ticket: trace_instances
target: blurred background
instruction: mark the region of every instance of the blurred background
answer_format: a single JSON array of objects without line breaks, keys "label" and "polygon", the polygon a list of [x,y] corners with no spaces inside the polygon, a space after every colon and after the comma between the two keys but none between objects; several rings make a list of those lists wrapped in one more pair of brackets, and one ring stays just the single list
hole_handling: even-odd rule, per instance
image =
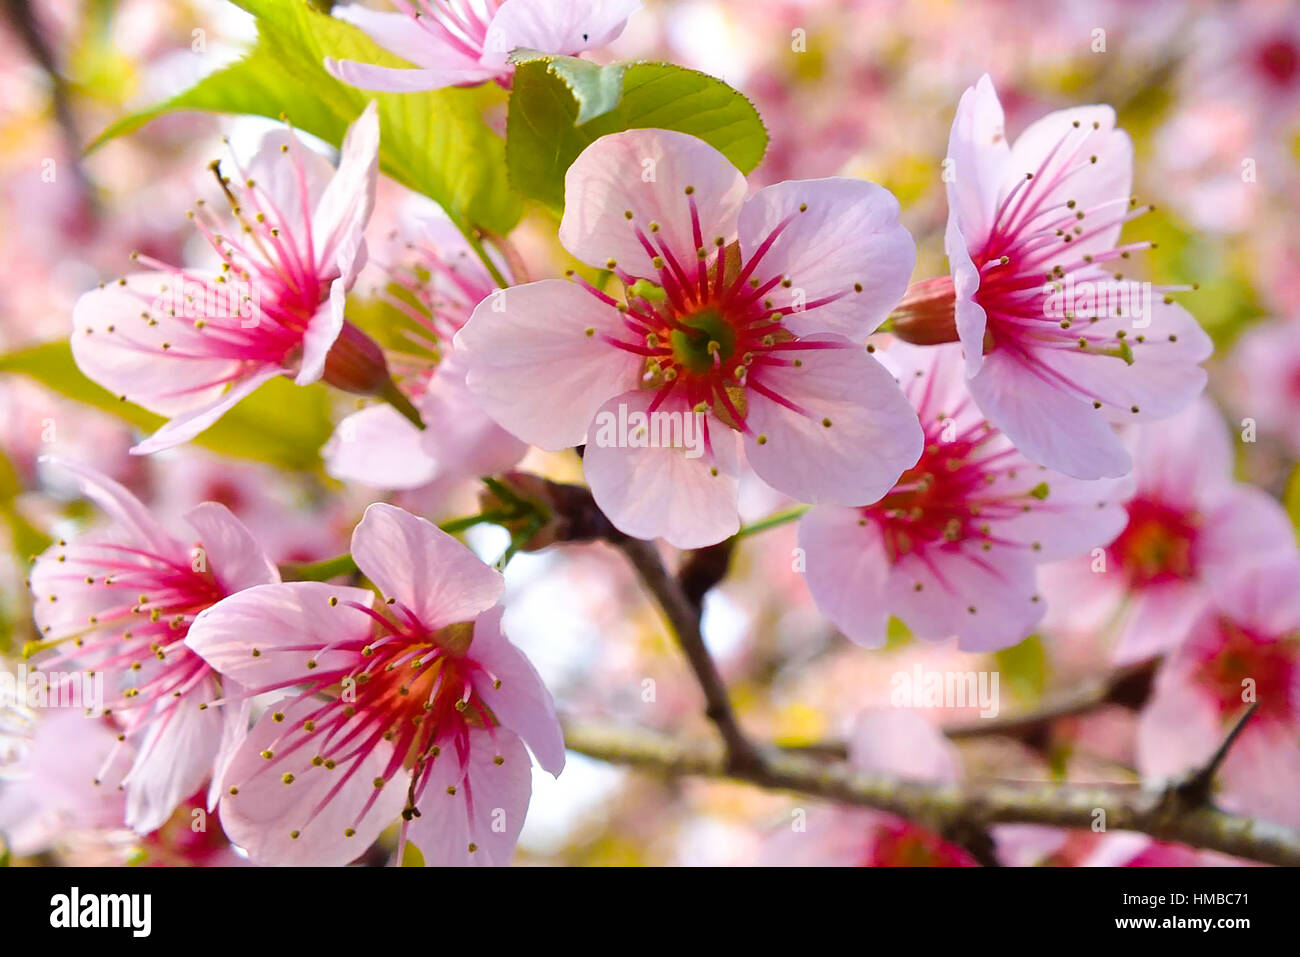
[{"label": "blurred background", "polygon": [[[719,76],[754,100],[772,137],[757,183],[845,174],[871,178],[896,193],[921,251],[915,279],[946,272],[941,240],[946,208],[939,171],[960,92],[988,71],[1006,108],[1010,136],[1050,109],[1096,102],[1111,103],[1136,143],[1135,196],[1157,208],[1127,228],[1126,238],[1156,241],[1126,277],[1200,286],[1181,300],[1216,340],[1209,392],[1228,421],[1256,420],[1257,440],[1237,443],[1237,476],[1283,499],[1300,500],[1292,475],[1300,450],[1300,63],[1300,8],[1289,2],[1088,2],[807,0],[649,0],[602,59],[667,59]],[[83,150],[114,119],[180,91],[236,56],[255,36],[250,16],[222,0],[0,0],[0,639],[0,663],[12,670],[33,631],[24,575],[29,559],[53,538],[96,521],[89,507],[37,461],[48,453],[87,463],[125,484],[170,523],[198,501],[221,501],[259,532],[274,559],[308,561],[341,553],[364,506],[383,494],[327,477],[316,454],[352,401],[314,389],[269,433],[227,431],[206,443],[140,459],[126,453],[150,420],[105,401],[58,349],[39,350],[68,336],[76,296],[125,272],[134,249],[177,264],[198,253],[185,209],[212,186],[205,165],[228,148],[247,155],[268,122],[191,113],[167,116],[84,157]],[[913,642],[901,627],[886,649],[870,653],[848,643],[818,614],[789,559],[796,529],[791,524],[742,541],[726,582],[708,597],[704,631],[753,733],[790,744],[843,735],[859,709],[889,703],[891,674],[911,668],[1000,671],[1004,712],[1033,708],[1109,672],[1105,633],[1060,625],[993,657]],[[521,555],[510,565],[507,627],[536,664],[565,711],[687,733],[705,733],[696,686],[620,556],[598,545]],[[780,860],[795,798],[734,785],[687,780],[668,782],[573,755],[558,782],[539,772],[518,861],[547,864],[741,864]],[[84,787],[94,745],[46,716],[11,709],[0,714],[0,827],[9,864],[235,864],[241,859],[215,829],[195,835],[183,810],[163,831],[142,839],[115,826],[114,797]],[[1109,704],[1030,732],[959,739],[967,776],[1134,782],[1132,704],[1118,693]],[[1098,835],[1030,833],[1023,836],[1022,862],[1093,863],[1104,849]],[[515,238],[534,278],[552,274],[563,262],[550,218],[534,211]],[[388,496],[434,519],[475,510],[473,483]],[[380,238],[415,201],[385,182],[371,236]],[[749,522],[788,504],[755,481],[741,500]],[[576,458],[532,454],[524,466],[557,478],[579,479]],[[917,838],[893,862],[940,862],[936,850]],[[486,555],[500,554],[505,533],[488,528],[469,540]],[[925,717],[949,728],[972,720],[971,711],[935,709]],[[898,823],[866,817],[855,826],[884,832]],[[1151,848],[1109,849],[1123,863]]]}]

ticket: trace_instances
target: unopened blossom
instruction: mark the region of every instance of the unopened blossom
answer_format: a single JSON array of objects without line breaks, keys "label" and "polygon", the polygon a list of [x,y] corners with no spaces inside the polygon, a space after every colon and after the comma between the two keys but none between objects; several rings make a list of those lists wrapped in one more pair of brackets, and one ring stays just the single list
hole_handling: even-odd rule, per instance
[{"label": "unopened blossom", "polygon": [[1217,774],[1216,804],[1241,813],[1300,827],[1300,689],[1300,556],[1293,554],[1268,564],[1236,573],[1223,583],[1192,625],[1183,644],[1166,659],[1157,674],[1152,698],[1140,716],[1137,738],[1138,768],[1152,782],[1174,781],[1204,765],[1252,703],[1258,708],[1232,745]]},{"label": "unopened blossom", "polygon": [[[763,851],[762,863],[771,866],[829,866],[889,867],[978,866],[969,852],[922,825],[890,814],[850,806],[809,807],[803,829],[789,827],[787,832],[774,834]],[[911,710],[871,709],[859,713],[849,740],[849,763],[857,773],[928,782],[956,782],[961,776],[960,760],[954,747],[935,726]]]},{"label": "unopened blossom", "polygon": [[1118,631],[1113,652],[1117,663],[1133,663],[1177,648],[1186,640],[1193,622],[1210,606],[1218,589],[1237,571],[1292,555],[1296,545],[1290,520],[1278,502],[1261,489],[1234,481],[1231,438],[1217,410],[1204,398],[1173,418],[1133,430],[1128,438],[1135,462],[1135,490],[1125,505],[1127,524],[1104,551],[1048,568],[1043,585],[1053,609],[1047,628],[1101,634],[1113,626]]},{"label": "unopened blossom", "polygon": [[1182,287],[1157,287],[1131,282],[1109,271],[1150,242],[1120,243],[1123,224],[1148,210],[1131,198],[1132,145],[1109,106],[1088,106],[1052,112],[1029,126],[1011,145],[1004,130],[1003,110],[987,75],[962,95],[951,132],[945,169],[949,207],[945,244],[952,275],[913,286],[900,309],[894,331],[913,342],[961,340],[971,392],[986,417],[1031,460],[1078,478],[1118,477],[1129,471],[1132,462],[1112,424],[1164,418],[1181,410],[1204,389],[1205,373],[1198,365],[1211,353],[1211,342],[1195,320],[1167,294]]},{"label": "unopened blossom", "polygon": [[180,444],[202,432],[247,395],[274,376],[287,375],[303,386],[321,379],[347,391],[388,396],[394,391],[379,347],[344,318],[345,296],[366,260],[364,233],[374,202],[379,136],[377,112],[371,103],[347,133],[338,170],[287,131],[268,132],[247,170],[236,166],[232,177],[213,166],[231,210],[225,220],[204,203],[190,216],[221,262],[216,272],[174,267],[139,253],[132,258],[152,271],[133,273],[83,295],[74,307],[72,349],[81,372],[113,393],[170,419],[132,452],[143,454]]},{"label": "unopened blossom", "polygon": [[[413,489],[440,480],[449,481],[501,471],[517,463],[528,447],[494,422],[481,409],[465,385],[465,366],[452,347],[453,337],[468,320],[475,306],[500,290],[483,265],[471,255],[466,242],[448,221],[428,220],[421,225],[422,241],[408,243],[409,261],[390,270],[390,277],[398,291],[385,297],[388,303],[405,314],[415,327],[408,331],[409,344],[396,358],[393,369],[407,372],[401,382],[428,427],[422,431],[389,403],[378,403],[343,418],[322,453],[328,473],[337,478],[384,489]],[[509,266],[501,265],[503,273],[509,276]]]},{"label": "unopened blossom", "polygon": [[921,451],[921,432],[894,379],[861,345],[899,299],[916,253],[893,196],[872,182],[842,178],[788,182],[762,189],[747,200],[745,177],[714,147],[680,132],[633,130],[600,138],[584,151],[566,173],[566,205],[558,236],[577,259],[618,276],[625,292],[619,298],[578,278],[527,283],[479,305],[455,342],[468,366],[467,384],[487,413],[519,438],[552,451],[585,443],[584,470],[595,500],[618,528],[639,538],[661,537],[684,549],[715,543],[737,531],[738,439],[743,436],[748,465],[769,485],[799,500],[854,505],[874,501],[887,491]]},{"label": "unopened blossom", "polygon": [[920,460],[877,503],[857,508],[818,506],[801,519],[799,542],[805,554],[807,584],[819,608],[852,640],[872,648],[884,645],[890,615],[899,616],[918,637],[935,641],[958,635],[963,650],[993,650],[1014,644],[1028,635],[1044,614],[1045,604],[1037,586],[1036,566],[1041,562],[1076,556],[1111,541],[1124,527],[1123,501],[1130,488],[1124,480],[1080,481],[1027,461],[984,417],[966,390],[959,347],[954,344],[921,348],[895,342],[883,359],[899,373],[904,392],[917,410],[926,441]]},{"label": "unopened blossom", "polygon": [[372,504],[353,535],[352,554],[362,572],[386,597],[381,605],[371,590],[300,581],[250,590],[211,609],[189,634],[189,646],[221,672],[257,694],[292,689],[263,715],[227,767],[220,810],[229,837],[262,864],[346,864],[364,852],[387,826],[401,817],[404,838],[419,848],[427,865],[508,864],[532,793],[528,745],[543,767],[557,775],[564,765],[564,743],[551,697],[528,660],[501,631],[503,578],[457,541],[428,522],[391,505]]},{"label": "unopened blossom", "polygon": [[415,68],[397,68],[326,58],[325,68],[343,82],[367,90],[407,92],[471,85],[492,81],[508,86],[515,68],[508,58],[516,49],[571,56],[610,43],[622,33],[627,20],[641,5],[640,0],[409,0],[393,0],[399,12],[379,12],[354,4],[336,8],[336,15],[360,27],[378,45],[413,64]]},{"label": "unopened blossom", "polygon": [[134,747],[134,757],[122,783],[126,793],[126,824],[142,834],[161,826],[180,802],[196,792],[211,775],[214,781],[226,756],[246,728],[247,711],[238,707],[216,707],[232,691],[184,641],[198,613],[240,589],[280,580],[277,571],[246,527],[222,505],[205,502],[185,515],[192,532],[180,540],[159,525],[140,502],[117,483],[79,466],[62,461],[58,466],[75,476],[82,492],[112,519],[111,530],[55,542],[38,558],[30,574],[35,620],[41,637],[32,650],[43,653],[33,664],[46,672],[76,669],[103,674],[104,710],[120,726],[122,747]]}]

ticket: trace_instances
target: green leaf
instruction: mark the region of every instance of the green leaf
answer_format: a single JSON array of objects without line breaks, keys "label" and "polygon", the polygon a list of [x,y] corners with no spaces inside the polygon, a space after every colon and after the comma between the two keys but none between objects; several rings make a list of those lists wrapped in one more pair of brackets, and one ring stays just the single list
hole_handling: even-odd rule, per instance
[{"label": "green leaf", "polygon": [[1288,480],[1283,495],[1283,504],[1293,524],[1298,540],[1300,540],[1300,465],[1296,465]]},{"label": "green leaf", "polygon": [[503,141],[483,122],[482,111],[500,100],[501,92],[492,86],[401,94],[372,93],[348,86],[332,78],[322,65],[325,57],[400,67],[409,65],[378,46],[355,26],[316,11],[303,0],[233,0],[257,18],[258,42],[243,59],[206,77],[195,86],[173,98],[120,119],[103,132],[89,147],[90,151],[165,114],[183,109],[289,118],[294,126],[339,147],[347,128],[372,98],[378,102],[381,127],[380,167],[386,174],[439,203],[462,230],[478,225],[500,235],[509,232],[522,216],[522,199],[510,189],[506,174]]},{"label": "green leaf", "polygon": [[[285,377],[278,377],[266,383],[193,441],[197,444],[232,457],[254,460],[292,469],[315,470],[319,467],[319,451],[332,432],[330,392],[323,386],[298,387]],[[74,361],[67,340],[59,340],[0,355],[0,373],[17,373],[34,380],[67,398],[106,412],[149,434],[163,424],[163,418],[119,399],[83,376]]]},{"label": "green leaf", "polygon": [[603,66],[575,57],[546,55],[532,51],[518,51],[509,58],[517,65],[528,62],[542,61],[548,64],[548,71],[563,82],[579,105],[575,123],[582,124],[607,113],[617,105],[622,95],[623,79],[629,63],[619,63]]},{"label": "green leaf", "polygon": [[657,128],[689,133],[712,144],[745,174],[758,165],[769,139],[756,109],[744,96],[715,77],[671,64],[637,62],[600,67],[575,58],[526,54],[517,58],[507,125],[506,158],[512,185],[527,197],[537,199],[559,211],[564,203],[564,173],[585,147],[601,136],[630,129]]},{"label": "green leaf", "polygon": [[1021,701],[1034,702],[1040,699],[1047,682],[1047,657],[1043,641],[1039,635],[1032,634],[1018,644],[994,653],[994,658],[1013,695]]}]

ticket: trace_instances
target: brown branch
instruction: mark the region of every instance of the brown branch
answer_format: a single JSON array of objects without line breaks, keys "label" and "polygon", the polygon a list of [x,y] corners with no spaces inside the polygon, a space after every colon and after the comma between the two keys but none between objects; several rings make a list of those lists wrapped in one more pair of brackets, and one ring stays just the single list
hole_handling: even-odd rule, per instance
[{"label": "brown branch", "polygon": [[1189,808],[1170,804],[1164,792],[1108,786],[1044,783],[973,782],[965,784],[930,784],[859,774],[843,762],[829,763],[816,757],[771,750],[750,766],[731,767],[719,742],[683,742],[650,730],[607,723],[564,721],[568,748],[591,757],[673,776],[686,775],[735,780],[770,789],[786,790],[844,804],[873,808],[908,818],[952,839],[984,832],[995,824],[1020,823],[1091,830],[1098,810],[1104,811],[1106,829],[1140,832],[1159,839],[1277,865],[1300,866],[1300,831],[1223,812],[1212,807]]},{"label": "brown branch", "polygon": [[679,582],[668,573],[653,543],[624,537],[616,544],[637,571],[644,585],[660,606],[669,622],[679,645],[687,658],[705,697],[707,715],[717,727],[725,743],[728,770],[737,774],[754,772],[762,762],[759,754],[742,730],[731,704],[725,685],[705,644],[700,627],[700,606],[690,600]]}]

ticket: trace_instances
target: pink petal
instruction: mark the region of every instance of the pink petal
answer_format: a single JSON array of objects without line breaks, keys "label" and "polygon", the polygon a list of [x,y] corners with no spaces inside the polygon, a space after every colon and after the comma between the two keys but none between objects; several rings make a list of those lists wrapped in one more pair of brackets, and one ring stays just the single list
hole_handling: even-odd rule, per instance
[{"label": "pink petal", "polygon": [[864,647],[879,648],[885,645],[888,617],[885,589],[890,575],[891,564],[875,521],[860,525],[861,510],[835,506],[818,506],[804,516],[799,523],[799,545],[805,552],[807,585],[819,610],[848,638]]},{"label": "pink petal", "polygon": [[208,678],[173,704],[167,711],[153,717],[140,744],[138,754],[123,782],[127,796],[126,824],[140,834],[146,834],[164,825],[179,804],[197,791],[217,767],[224,726],[223,716],[219,707],[200,709],[199,705],[216,699],[220,694],[215,680]]},{"label": "pink petal", "polygon": [[1033,461],[1076,478],[1088,479],[1121,477],[1131,470],[1132,462],[1106,416],[1086,402],[1061,390],[1055,382],[1046,381],[1032,368],[1003,348],[985,356],[980,371],[970,382],[970,391],[989,420],[1011,440],[1020,452]]},{"label": "pink petal", "polygon": [[401,93],[429,91],[454,86],[473,85],[493,79],[499,73],[495,68],[478,66],[465,68],[410,69],[385,67],[329,58],[325,58],[324,65],[328,72],[343,83],[368,91]]},{"label": "pink petal", "polygon": [[924,439],[915,413],[890,373],[861,348],[837,336],[821,336],[803,341],[844,344],[840,347],[790,352],[801,365],[751,368],[750,379],[798,405],[808,413],[803,415],[749,388],[748,399],[746,453],[750,465],[766,483],[798,500],[818,504],[864,505],[880,499],[897,481],[903,471],[917,463]]},{"label": "pink petal", "polygon": [[467,386],[490,417],[522,440],[554,451],[582,444],[594,413],[607,399],[636,386],[643,359],[610,345],[602,336],[632,338],[622,332],[621,315],[572,282],[545,280],[514,287],[481,302],[453,342],[467,367]]},{"label": "pink petal", "polygon": [[1203,589],[1195,583],[1174,582],[1149,586],[1131,594],[1128,615],[1116,643],[1113,658],[1115,664],[1124,665],[1139,662],[1176,648],[1183,643],[1196,619],[1202,614],[1207,606],[1207,598]]},{"label": "pink petal", "polygon": [[519,48],[546,53],[571,55],[608,44],[621,34],[629,17],[641,7],[640,0],[512,0],[497,11],[488,30],[482,63],[503,66],[509,53]]},{"label": "pink petal", "polygon": [[223,505],[206,501],[188,512],[184,518],[198,534],[209,568],[226,591],[231,593],[257,585],[280,582],[277,566],[270,560],[248,528]]},{"label": "pink petal", "polygon": [[322,452],[327,473],[337,479],[384,489],[412,489],[428,484],[437,476],[438,464],[426,449],[423,433],[389,404],[375,404],[350,415],[341,421]]},{"label": "pink petal", "polygon": [[501,627],[502,607],[497,605],[476,619],[470,655],[500,682],[499,688],[488,682],[476,683],[475,690],[502,723],[525,741],[542,767],[557,777],[565,765],[565,744],[552,697],[531,662],[507,637]]},{"label": "pink petal", "polygon": [[[1141,343],[1131,338],[1132,364],[1117,356],[1091,354],[1082,349],[1046,348],[1034,351],[1034,359],[1057,373],[1083,399],[1095,398],[1109,405],[1108,413],[1124,422],[1161,419],[1181,411],[1202,393],[1207,377],[1200,365],[1214,349],[1208,335],[1182,307],[1157,298],[1153,301],[1149,327],[1140,327]],[[1136,319],[1126,316],[1097,320],[1088,331],[1105,337],[1119,330],[1131,330]]]},{"label": "pink petal", "polygon": [[955,217],[970,249],[982,248],[991,231],[1001,189],[1007,180],[1011,154],[1005,135],[1003,112],[988,74],[964,92],[959,103],[950,134],[947,156],[947,190],[950,218]]},{"label": "pink petal", "polygon": [[1240,570],[1245,565],[1257,565],[1286,559],[1295,554],[1295,532],[1288,515],[1278,501],[1261,489],[1243,484],[1234,486],[1213,500],[1213,504],[1205,508],[1199,537],[1195,547],[1194,560],[1199,564],[1202,578],[1213,583]]},{"label": "pink petal", "polygon": [[[1115,129],[1115,111],[1107,105],[1090,105],[1052,112],[1031,123],[1016,139],[1008,160],[1009,177],[1002,185],[1004,195],[1027,173],[1033,173],[1041,184],[1050,183],[1056,173],[1086,158],[1096,157],[1084,176],[1066,176],[1054,189],[1035,191],[1043,209],[1059,207],[1072,200],[1079,209],[1088,211],[1095,226],[1114,220],[1114,224],[1092,236],[1084,236],[1071,249],[1076,256],[1112,249],[1117,245],[1122,225],[1122,215],[1127,208],[1132,191],[1133,153],[1132,141],[1124,131]],[[1052,158],[1044,171],[1043,166],[1050,153]]]},{"label": "pink petal", "polygon": [[426,520],[383,502],[369,505],[353,535],[351,552],[359,568],[380,590],[386,598],[395,598],[412,611],[426,628],[434,630],[450,624],[471,621],[499,600],[505,587],[502,576],[479,560],[467,547]]},{"label": "pink petal", "polygon": [[256,185],[258,203],[268,203],[283,232],[305,253],[312,211],[316,208],[322,193],[334,174],[334,167],[321,153],[306,147],[296,135],[284,129],[275,129],[263,135],[257,152],[244,171]]},{"label": "pink petal", "polygon": [[973,262],[956,216],[950,215],[946,226],[944,244],[954,285],[954,310],[955,324],[964,355],[967,378],[974,377],[982,366],[987,317],[984,309],[974,298],[980,284],[980,274]]},{"label": "pink petal", "polygon": [[301,363],[295,379],[296,384],[302,386],[309,385],[319,380],[323,374],[328,355],[342,330],[345,321],[346,285],[343,277],[338,277],[331,282],[328,299],[318,308],[303,334]]},{"label": "pink petal", "polygon": [[478,62],[445,42],[436,30],[425,27],[407,13],[377,11],[355,4],[337,5],[332,12],[334,16],[358,27],[379,46],[417,66],[432,69],[453,67],[474,68]]},{"label": "pink petal", "polygon": [[[690,200],[696,203],[704,245],[711,249],[716,237],[729,243],[736,235],[737,219],[746,191],[746,179],[720,152],[700,139],[674,131],[638,129],[604,136],[589,145],[571,165],[565,176],[565,208],[559,231],[560,241],[578,260],[603,269],[612,258],[622,270],[640,278],[659,275],[636,233],[637,229],[665,247],[681,263],[695,263],[697,247],[692,228]],[[659,224],[658,232],[651,232],[651,222]]]},{"label": "pink petal", "polygon": [[[406,837],[422,851],[426,866],[508,865],[513,858],[515,846],[526,816],[531,793],[531,763],[519,739],[507,729],[488,730],[477,728],[471,730],[467,767],[463,775],[450,748],[434,760],[434,768],[417,806],[420,813],[409,825]],[[448,787],[455,787],[455,794],[448,793]],[[469,852],[470,842],[476,850]]]},{"label": "pink petal", "polygon": [[[857,179],[834,177],[825,179],[782,182],[759,191],[744,203],[738,224],[742,257],[747,262],[778,227],[784,226],[755,269],[754,276],[764,280],[779,276],[792,283],[791,288],[775,287],[768,294],[778,308],[795,307],[784,325],[798,335],[832,332],[859,340],[875,330],[902,298],[915,264],[916,248],[913,239],[899,221],[899,204],[892,194],[876,184]],[[841,297],[825,305],[812,305],[832,295]]]},{"label": "pink petal", "polygon": [[326,275],[336,266],[346,285],[350,286],[359,267],[356,262],[365,228],[373,210],[378,173],[378,157],[380,134],[376,103],[372,100],[350,127],[343,142],[338,169],[324,191],[313,215],[312,236],[318,266]]},{"label": "pink petal", "polygon": [[81,493],[92,501],[129,537],[117,543],[135,545],[165,556],[180,556],[186,554],[186,549],[159,524],[140,501],[120,484],[91,468],[57,457],[43,456],[40,461],[72,474]]},{"label": "pink petal", "polygon": [[1221,414],[1210,400],[1201,398],[1176,415],[1155,424],[1143,425],[1132,432],[1130,442],[1139,489],[1172,505],[1191,507],[1231,487],[1233,460],[1232,440]]},{"label": "pink petal", "polygon": [[[370,590],[312,582],[291,582],[250,587],[226,598],[199,614],[188,631],[185,644],[218,672],[251,689],[313,680],[314,675],[345,667],[360,656],[353,652],[338,649],[322,652],[306,649],[364,640],[371,634],[372,618],[347,603],[371,607],[375,596]],[[309,667],[308,661],[316,661],[317,668]]]},{"label": "pink petal", "polygon": [[527,451],[527,445],[502,428],[485,414],[466,383],[466,361],[452,349],[439,364],[419,404],[421,416],[429,427],[419,436],[424,449],[436,464],[436,475],[456,475],[471,476],[495,474],[516,464]]},{"label": "pink petal", "polygon": [[150,454],[185,443],[207,429],[244,398],[251,394],[267,381],[281,374],[281,370],[273,367],[256,367],[246,377],[238,380],[221,395],[204,406],[196,407],[174,416],[147,439],[139,443],[130,450],[131,454],[138,455]]},{"label": "pink petal", "polygon": [[888,775],[910,780],[938,782],[954,782],[961,776],[958,752],[937,727],[915,712],[899,709],[866,709],[858,714],[849,742],[849,761],[860,773]]},{"label": "pink petal", "polygon": [[[738,531],[738,470],[735,433],[711,416],[695,416],[681,403],[665,402],[650,422],[646,440],[651,441],[667,427],[667,438],[673,438],[672,423],[677,422],[677,439],[685,436],[687,418],[691,423],[692,446],[632,448],[622,444],[634,436],[621,434],[618,424],[637,413],[646,414],[656,394],[650,390],[637,390],[610,399],[595,415],[584,455],[584,472],[598,506],[620,530],[635,537],[649,539],[662,537],[678,548],[698,548],[721,541]],[[702,421],[706,422],[713,454],[705,449]]]},{"label": "pink petal", "polygon": [[1172,668],[1166,664],[1158,675],[1152,697],[1139,716],[1136,737],[1137,766],[1146,782],[1174,781],[1205,762],[1219,745],[1223,734],[1217,709],[1212,699],[1193,684],[1181,664]]},{"label": "pink petal", "polygon": [[894,569],[888,593],[891,597],[889,609],[907,624],[916,636],[925,640],[942,640],[956,635],[962,651],[993,651],[1015,645],[1029,635],[1044,615],[1047,605],[1038,594],[1034,564],[1022,550],[995,547],[988,552],[972,544],[958,548],[935,547],[903,556]]},{"label": "pink petal", "polygon": [[[281,866],[343,866],[364,853],[388,825],[397,820],[405,803],[409,776],[401,771],[377,791],[372,781],[383,775],[393,747],[382,739],[351,763],[340,762],[334,769],[311,765],[315,753],[309,746],[266,760],[260,752],[274,749],[277,739],[320,706],[312,699],[295,702],[287,698],[267,709],[236,753],[224,776],[220,816],[229,839],[246,850],[254,864]],[[344,784],[319,812],[315,807],[350,772]],[[284,774],[293,774],[292,784],[284,784]],[[284,721],[274,721],[273,712],[284,714]]]},{"label": "pink petal", "polygon": [[[173,307],[172,296],[179,277],[171,272],[136,273],[125,277],[126,286],[114,282],[81,295],[74,307],[71,346],[74,359],[83,374],[112,393],[162,415],[176,415],[220,400],[230,377],[241,372],[241,362],[223,357],[199,358],[212,354],[208,343],[191,322],[171,318],[166,312]],[[148,311],[156,318],[153,325],[141,316]]]}]

